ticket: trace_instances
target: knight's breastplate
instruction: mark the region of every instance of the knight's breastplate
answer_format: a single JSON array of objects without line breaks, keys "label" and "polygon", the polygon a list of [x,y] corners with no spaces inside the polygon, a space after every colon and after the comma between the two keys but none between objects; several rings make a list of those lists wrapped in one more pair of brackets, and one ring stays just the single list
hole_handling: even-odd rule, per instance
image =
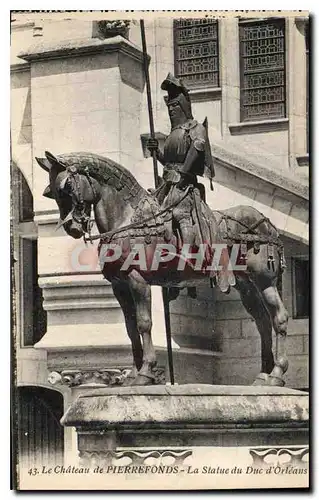
[{"label": "knight's breastplate", "polygon": [[169,135],[166,140],[164,144],[164,163],[172,163],[183,164],[190,146],[191,140],[188,131],[180,127],[173,130]]}]

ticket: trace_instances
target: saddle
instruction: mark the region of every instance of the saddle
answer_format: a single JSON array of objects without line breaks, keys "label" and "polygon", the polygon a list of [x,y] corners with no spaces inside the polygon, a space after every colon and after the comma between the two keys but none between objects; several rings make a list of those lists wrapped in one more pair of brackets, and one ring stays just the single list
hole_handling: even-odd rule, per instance
[{"label": "saddle", "polygon": [[[282,270],[285,266],[283,247],[276,229],[270,221],[259,212],[251,207],[236,207],[222,211],[212,211],[205,202],[203,186],[198,184],[189,191],[184,193],[184,197],[189,196],[191,200],[190,207],[190,216],[194,231],[194,247],[199,248],[201,244],[205,244],[205,261],[204,268],[210,265],[209,273],[213,281],[217,283],[222,292],[226,293],[230,292],[230,287],[235,285],[236,281],[233,271],[229,265],[231,249],[235,243],[240,243],[241,258],[244,262],[247,257],[247,247],[253,246],[254,252],[258,253],[260,244],[267,244],[268,252],[268,262],[269,268],[274,270],[274,247],[277,247],[280,258],[280,266]],[[180,249],[182,245],[181,237],[174,225],[173,211],[180,201],[175,201],[173,206],[168,205],[166,209],[159,205],[155,192],[148,192],[140,200],[129,226],[125,232],[130,239],[147,245],[159,239],[175,244]],[[213,261],[213,250],[217,242],[224,245],[215,269],[211,269]],[[243,213],[242,209],[249,210],[249,224],[247,221],[247,214]]]},{"label": "saddle", "polygon": [[[181,248],[183,243],[179,231],[174,227],[173,208],[169,208],[163,212],[163,206],[160,206],[156,197],[156,192],[148,192],[139,202],[130,222],[130,228],[127,233],[132,245],[132,240],[137,243],[148,245],[152,243],[152,239],[156,238],[163,239],[168,243],[174,242],[177,247]],[[207,265],[212,263],[212,245],[218,241],[225,243],[220,239],[218,225],[213,213],[206,203],[204,185],[198,184],[192,190],[191,195],[192,199],[190,214],[193,225],[194,233],[194,247],[199,248],[201,244],[206,244],[205,251],[205,260]],[[232,271],[228,269],[229,259],[228,252],[223,251],[220,260],[219,265],[223,268],[210,271],[210,277],[217,281],[220,289],[225,293],[229,292],[231,286],[235,286],[235,278]],[[124,235],[122,232],[122,239]]]}]

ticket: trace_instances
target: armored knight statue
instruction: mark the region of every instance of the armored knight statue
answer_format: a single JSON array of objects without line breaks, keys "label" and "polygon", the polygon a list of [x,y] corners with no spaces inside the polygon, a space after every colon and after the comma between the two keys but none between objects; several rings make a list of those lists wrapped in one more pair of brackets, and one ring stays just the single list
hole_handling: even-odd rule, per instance
[{"label": "armored knight statue", "polygon": [[[163,184],[158,193],[158,199],[163,208],[176,204],[172,212],[173,223],[180,229],[182,242],[193,245],[195,240],[194,223],[192,219],[192,211],[196,198],[195,194],[200,192],[200,197],[205,200],[205,187],[197,182],[197,175],[208,177],[211,182],[214,175],[214,170],[207,130],[207,118],[202,125],[193,118],[190,98],[188,90],[181,80],[169,73],[161,85],[161,89],[167,91],[167,96],[164,97],[168,110],[171,126],[171,131],[164,142],[164,151],[160,150],[157,139],[148,139],[147,146],[151,152],[155,150],[158,161],[164,166],[163,175]],[[190,287],[188,295],[195,296],[196,292]]]},{"label": "armored knight statue", "polygon": [[[207,131],[207,119],[202,125],[193,118],[189,93],[182,81],[176,78],[169,72],[166,78],[161,85],[161,89],[167,91],[168,95],[164,97],[167,106],[171,124],[171,131],[165,141],[163,153],[159,148],[158,141],[150,138],[146,145],[150,151],[155,150],[157,158],[164,167],[163,176],[164,185],[158,194],[159,202],[163,205],[174,204],[175,200],[182,199],[173,210],[173,219],[178,226],[180,230],[183,243],[194,244],[194,238],[193,223],[191,219],[191,211],[193,203],[192,194],[192,188],[198,186],[203,198],[204,196],[204,186],[197,183],[197,175],[207,177],[211,180],[214,176],[214,171]],[[187,188],[191,188],[184,198],[183,195]]]}]

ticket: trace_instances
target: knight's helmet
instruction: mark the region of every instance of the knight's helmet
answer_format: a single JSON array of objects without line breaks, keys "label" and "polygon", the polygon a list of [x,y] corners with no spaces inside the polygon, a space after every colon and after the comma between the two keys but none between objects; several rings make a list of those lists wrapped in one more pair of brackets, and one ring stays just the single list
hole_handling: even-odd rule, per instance
[{"label": "knight's helmet", "polygon": [[161,85],[161,89],[167,91],[168,95],[164,97],[166,105],[173,102],[178,102],[183,111],[188,119],[192,119],[193,117],[191,107],[191,103],[188,90],[180,79],[177,78],[169,72],[166,78]]}]

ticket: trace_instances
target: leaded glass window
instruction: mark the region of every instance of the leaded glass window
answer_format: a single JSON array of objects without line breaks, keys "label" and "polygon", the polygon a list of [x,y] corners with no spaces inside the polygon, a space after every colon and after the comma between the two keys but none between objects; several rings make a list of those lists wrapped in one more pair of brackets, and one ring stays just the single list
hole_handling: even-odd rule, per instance
[{"label": "leaded glass window", "polygon": [[212,87],[219,87],[219,61],[218,38],[218,22],[215,20],[205,19],[180,19],[174,21],[174,39],[175,61],[175,74],[178,78],[182,78],[185,85],[190,88],[207,86]]},{"label": "leaded glass window", "polygon": [[254,22],[241,22],[239,27],[240,43],[240,66],[241,86],[240,91],[241,113],[241,121],[245,121],[262,120],[276,118],[281,118],[286,116],[286,87],[285,80],[286,76],[285,67],[285,21],[280,19],[276,20],[269,20]]}]

